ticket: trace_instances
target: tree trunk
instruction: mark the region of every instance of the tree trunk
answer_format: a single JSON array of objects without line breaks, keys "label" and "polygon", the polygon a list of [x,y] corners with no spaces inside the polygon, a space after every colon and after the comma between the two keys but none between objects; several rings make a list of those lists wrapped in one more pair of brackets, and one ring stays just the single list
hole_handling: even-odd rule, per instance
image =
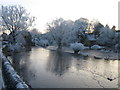
[{"label": "tree trunk", "polygon": [[79,50],[73,52],[76,54],[78,54]]},{"label": "tree trunk", "polygon": [[58,49],[62,49],[62,45],[61,40],[59,40],[58,45]]}]

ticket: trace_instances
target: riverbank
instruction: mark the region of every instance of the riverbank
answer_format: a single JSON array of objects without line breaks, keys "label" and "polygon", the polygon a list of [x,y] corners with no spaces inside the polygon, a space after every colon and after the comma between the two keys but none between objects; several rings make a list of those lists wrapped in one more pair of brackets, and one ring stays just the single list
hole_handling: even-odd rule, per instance
[{"label": "riverbank", "polygon": [[[78,53],[79,54],[84,56],[88,56],[93,57],[96,59],[100,59],[111,60],[120,60],[119,53],[116,53],[112,51],[108,50],[94,50],[86,49],[88,50],[83,50]],[[71,48],[65,47],[63,47],[61,51],[70,53],[74,53],[74,52]],[[57,47],[55,46],[48,46],[47,49],[52,50],[57,50]]]}]

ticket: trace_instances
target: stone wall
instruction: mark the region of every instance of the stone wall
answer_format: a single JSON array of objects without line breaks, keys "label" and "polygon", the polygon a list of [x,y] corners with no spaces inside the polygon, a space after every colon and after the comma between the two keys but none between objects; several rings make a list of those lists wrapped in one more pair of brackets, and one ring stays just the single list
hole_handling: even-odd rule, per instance
[{"label": "stone wall", "polygon": [[2,73],[5,84],[5,88],[11,88],[16,89],[21,88],[30,90],[28,89],[30,89],[28,85],[24,82],[14,69],[8,59],[3,55],[2,56]]}]

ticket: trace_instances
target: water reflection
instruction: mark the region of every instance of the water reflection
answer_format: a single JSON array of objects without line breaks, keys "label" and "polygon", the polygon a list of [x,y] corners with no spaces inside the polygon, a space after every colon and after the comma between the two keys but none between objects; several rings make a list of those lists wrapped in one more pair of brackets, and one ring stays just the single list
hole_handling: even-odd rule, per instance
[{"label": "water reflection", "polygon": [[[35,76],[34,73],[35,72],[29,69],[30,61],[29,63],[30,57],[30,52],[26,51],[28,52],[15,53],[14,52],[10,58],[12,64],[14,68],[21,77],[22,78],[26,77],[25,78],[26,82],[28,82],[26,81],[34,78],[33,76]],[[31,77],[33,78],[30,78]]]},{"label": "water reflection", "polygon": [[55,73],[55,75],[59,75],[60,76],[67,72],[69,68],[71,65],[71,58],[70,54],[69,54],[59,51],[53,52],[55,51],[50,51],[49,55],[49,59],[47,63],[47,70],[53,72],[51,73]]},{"label": "water reflection", "polygon": [[11,57],[12,60],[11,61],[15,70],[19,72],[20,72],[21,69],[25,67],[26,67],[26,60],[30,59],[29,58],[27,54],[29,53],[23,52],[21,53],[13,53]]},{"label": "water reflection", "polygon": [[[83,60],[87,60],[88,58],[89,57],[80,56],[82,55],[72,54],[60,51],[49,51],[49,59],[47,63],[47,70],[50,71],[56,75],[60,75],[58,76],[64,75],[65,72],[66,74],[69,69],[70,68],[71,68],[74,63],[72,60],[77,60],[77,65],[74,66],[77,66],[82,67],[83,64],[82,63]],[[78,63],[79,61],[79,65]]]}]

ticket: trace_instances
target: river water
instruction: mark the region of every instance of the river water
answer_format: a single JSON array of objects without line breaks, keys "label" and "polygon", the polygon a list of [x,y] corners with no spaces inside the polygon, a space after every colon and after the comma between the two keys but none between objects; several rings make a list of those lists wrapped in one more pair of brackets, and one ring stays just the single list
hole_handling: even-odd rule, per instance
[{"label": "river water", "polygon": [[74,54],[57,51],[53,51],[41,48],[35,47],[33,47],[31,51],[27,52],[16,53],[11,57],[9,57],[13,65],[13,66],[20,76],[34,88],[118,88],[118,60],[111,60],[95,59],[91,57],[82,57],[84,56]]}]

